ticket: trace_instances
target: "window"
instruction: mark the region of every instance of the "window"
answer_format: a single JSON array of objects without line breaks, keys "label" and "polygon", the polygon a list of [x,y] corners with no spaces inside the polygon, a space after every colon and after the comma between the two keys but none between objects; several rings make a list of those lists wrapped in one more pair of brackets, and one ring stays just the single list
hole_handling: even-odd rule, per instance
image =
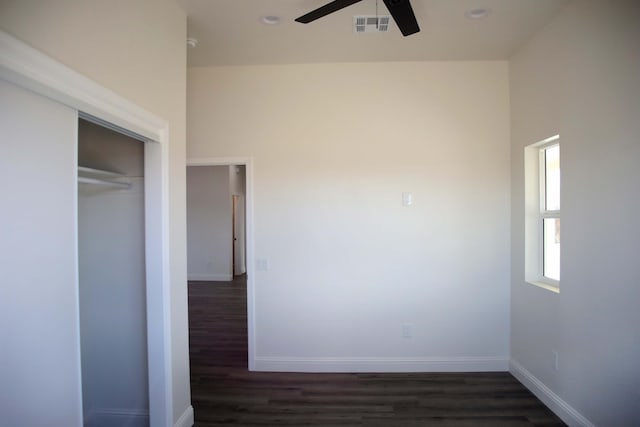
[{"label": "window", "polygon": [[560,153],[559,136],[555,136],[529,146],[525,148],[525,277],[526,281],[557,292],[559,289],[560,275]]},{"label": "window", "polygon": [[560,281],[560,148],[558,143],[547,147],[540,150],[541,176],[541,215],[543,242],[542,247],[542,256],[543,264],[542,273],[543,277],[557,281]]}]

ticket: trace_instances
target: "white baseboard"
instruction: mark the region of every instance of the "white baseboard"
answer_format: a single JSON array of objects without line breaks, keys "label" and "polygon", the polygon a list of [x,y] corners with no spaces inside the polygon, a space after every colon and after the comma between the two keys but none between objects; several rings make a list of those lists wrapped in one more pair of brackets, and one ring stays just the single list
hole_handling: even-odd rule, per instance
[{"label": "white baseboard", "polygon": [[347,372],[351,373],[364,372],[472,372],[507,371],[509,367],[509,359],[502,357],[466,357],[432,358],[415,358],[393,357],[385,358],[363,357],[324,358],[256,357],[254,361],[254,370],[258,371],[281,372]]},{"label": "white baseboard", "polygon": [[174,427],[192,427],[194,423],[194,411],[192,406],[190,405],[185,411],[178,419],[174,425]]},{"label": "white baseboard", "polygon": [[147,411],[124,409],[95,409],[85,418],[84,427],[100,427],[123,426],[125,425],[129,427],[147,427],[149,424],[149,414]]},{"label": "white baseboard", "polygon": [[232,281],[232,274],[188,274],[188,280],[193,281]]},{"label": "white baseboard", "polygon": [[513,375],[560,418],[571,427],[594,427],[596,426],[587,419],[574,408],[556,394],[530,372],[517,362],[512,359],[509,364],[509,372]]}]

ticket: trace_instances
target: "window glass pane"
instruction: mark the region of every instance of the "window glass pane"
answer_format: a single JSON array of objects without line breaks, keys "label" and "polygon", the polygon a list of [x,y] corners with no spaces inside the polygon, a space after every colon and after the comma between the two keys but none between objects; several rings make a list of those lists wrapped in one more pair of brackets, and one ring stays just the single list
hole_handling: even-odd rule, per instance
[{"label": "window glass pane", "polygon": [[545,180],[545,210],[549,211],[560,210],[560,152],[559,145],[555,145],[545,149],[544,152]]},{"label": "window glass pane", "polygon": [[560,218],[545,218],[543,221],[543,276],[560,281]]}]

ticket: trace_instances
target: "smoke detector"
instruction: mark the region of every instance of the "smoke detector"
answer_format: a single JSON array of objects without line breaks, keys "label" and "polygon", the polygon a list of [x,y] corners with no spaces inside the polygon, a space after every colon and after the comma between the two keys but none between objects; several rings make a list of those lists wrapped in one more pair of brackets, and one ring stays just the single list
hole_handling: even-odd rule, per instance
[{"label": "smoke detector", "polygon": [[260,19],[263,24],[268,25],[276,25],[280,23],[280,17],[271,15],[267,15],[269,16],[262,16]]},{"label": "smoke detector", "polygon": [[372,15],[360,15],[353,17],[354,33],[371,33],[388,32],[391,17],[388,15],[382,15],[378,16]]},{"label": "smoke detector", "polygon": [[472,20],[476,20],[486,18],[491,13],[491,9],[485,8],[477,8],[475,9],[471,9],[466,11],[465,13],[465,17]]},{"label": "smoke detector", "polygon": [[198,39],[192,37],[188,37],[186,41],[187,45],[189,48],[193,48],[197,47],[198,43]]}]

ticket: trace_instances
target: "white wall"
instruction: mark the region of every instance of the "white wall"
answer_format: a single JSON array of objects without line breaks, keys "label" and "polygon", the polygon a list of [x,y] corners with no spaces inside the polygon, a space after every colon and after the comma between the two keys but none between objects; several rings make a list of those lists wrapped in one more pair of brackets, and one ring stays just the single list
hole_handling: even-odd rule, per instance
[{"label": "white wall", "polygon": [[[44,2],[39,0],[5,0],[0,3],[0,27],[57,60],[161,117],[169,122],[169,187],[168,202],[170,206],[170,250],[168,270],[171,278],[171,327],[173,408],[167,408],[175,422],[190,406],[188,347],[186,268],[185,150],[186,74],[186,16],[174,0],[141,0],[133,2],[126,0],[53,0]],[[33,168],[41,167],[36,163]]]},{"label": "white wall", "polygon": [[[76,160],[75,147],[67,141],[75,139],[77,120],[76,111],[0,80],[0,148],[0,193],[2,197],[0,216],[0,377],[0,424],[8,426],[81,426],[81,401],[78,311],[78,291],[76,287]],[[32,117],[43,117],[35,122]]]},{"label": "white wall", "polygon": [[193,280],[229,281],[233,278],[231,268],[232,262],[232,214],[229,166],[192,166],[187,168],[187,219],[188,241],[188,279]]},{"label": "white wall", "polygon": [[[509,356],[509,122],[507,62],[338,64],[208,68],[190,68],[188,86],[188,158],[250,156],[255,159],[255,241],[257,257],[268,260],[269,270],[257,272],[255,279],[256,369],[297,370],[431,370],[506,369]],[[400,194],[413,191],[414,206],[402,207]],[[414,324],[414,338],[402,338],[402,323]]]},{"label": "white wall", "polygon": [[[640,249],[640,200],[637,196],[640,172],[640,57],[638,53],[640,4],[635,1],[611,1],[581,0],[572,3],[517,53],[510,62],[512,119],[512,281],[511,341],[512,370],[531,385],[570,425],[633,426],[640,420],[640,327],[640,312],[637,307],[640,296],[640,271],[637,260]],[[523,146],[560,133],[562,180],[562,248],[560,293],[556,294],[524,283],[524,219]],[[559,370],[554,370],[553,351],[559,355]]]}]

